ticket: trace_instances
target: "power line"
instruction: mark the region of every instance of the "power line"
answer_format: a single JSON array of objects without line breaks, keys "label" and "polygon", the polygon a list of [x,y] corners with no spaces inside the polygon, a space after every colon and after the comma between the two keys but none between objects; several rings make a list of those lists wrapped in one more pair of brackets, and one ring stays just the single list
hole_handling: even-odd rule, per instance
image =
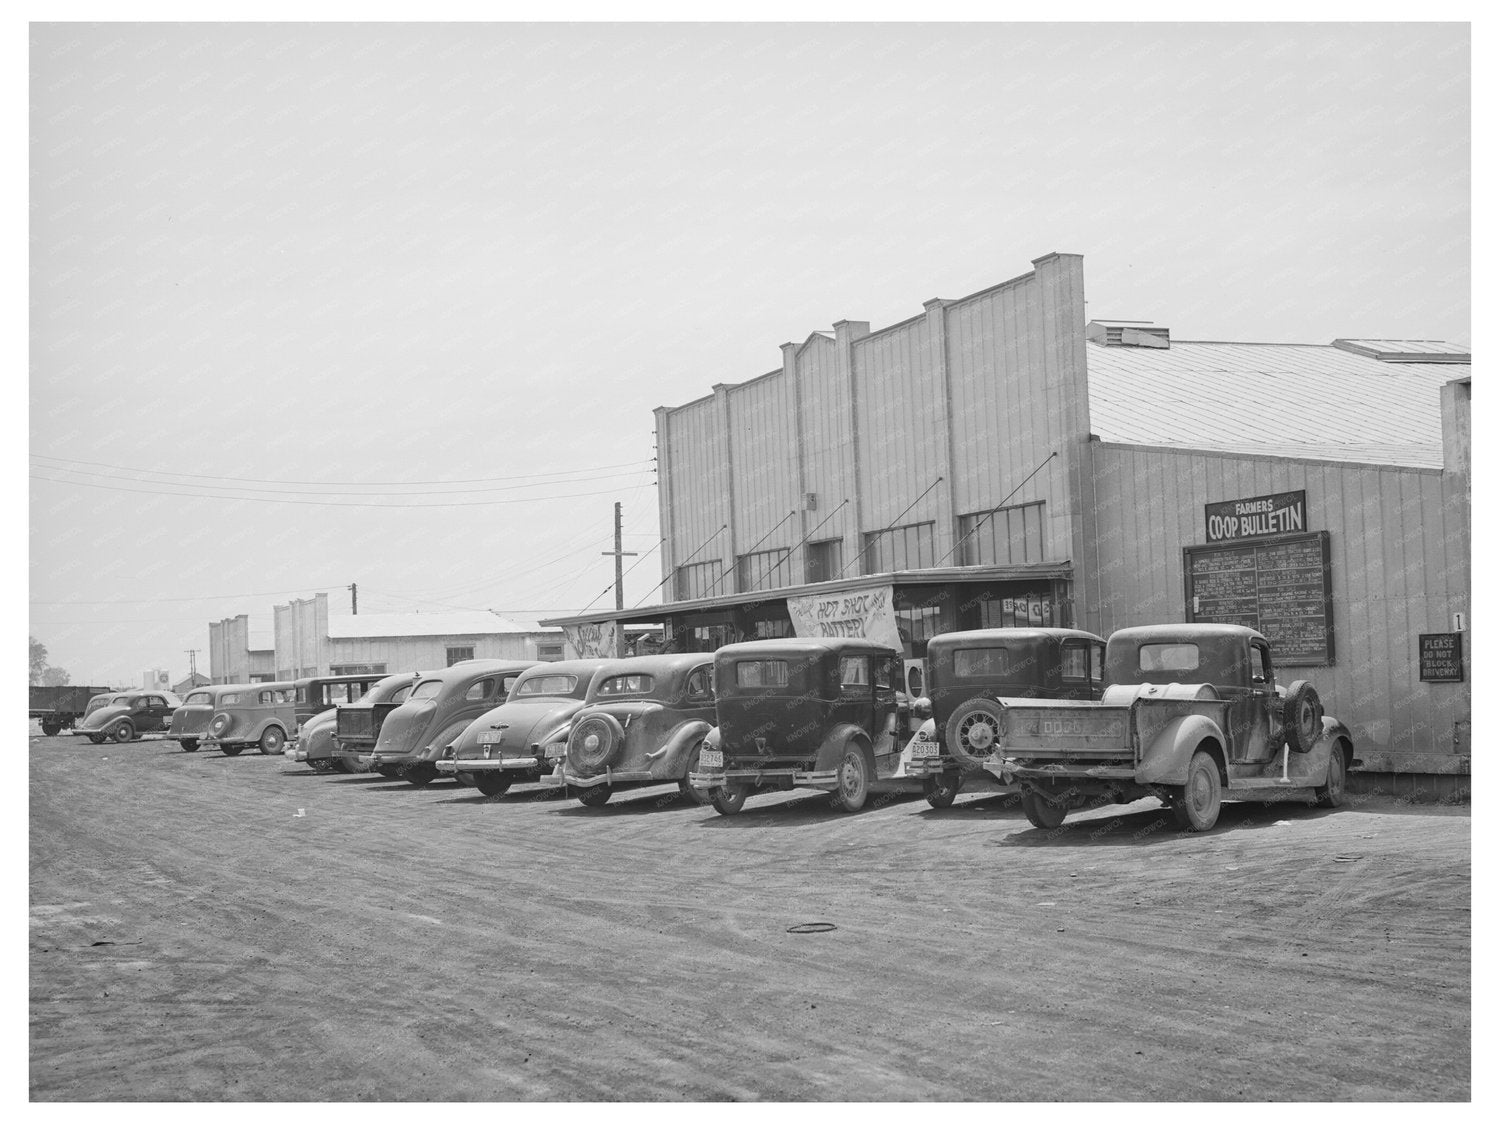
[{"label": "power line", "polygon": [[281,595],[294,593],[330,591],[341,587],[331,585],[324,587],[301,587],[294,589],[248,593],[209,595],[198,597],[180,597],[174,598],[156,597],[132,599],[61,601],[30,600],[28,604],[56,606],[82,605],[145,604],[180,602],[193,602]]},{"label": "power line", "polygon": [[[504,477],[409,481],[299,481],[183,473],[166,470],[141,469],[95,462],[56,457],[32,452],[30,457],[70,464],[82,464],[141,474],[181,476],[199,479],[253,483],[347,487],[405,486],[501,482],[515,480],[538,479],[544,476],[561,476],[589,472],[601,472],[609,469],[653,464],[651,459],[544,473],[526,474]],[[561,479],[559,483],[569,482]]]},{"label": "power line", "polygon": [[428,502],[413,504],[369,503],[298,499],[249,495],[218,495],[206,493],[172,492],[149,489],[127,488],[81,481],[56,479],[32,474],[30,478],[34,480],[122,492],[184,498],[357,508],[371,508],[392,510],[504,505],[509,504],[551,502],[559,500],[618,494],[618,488],[588,492],[477,501],[451,502]]}]

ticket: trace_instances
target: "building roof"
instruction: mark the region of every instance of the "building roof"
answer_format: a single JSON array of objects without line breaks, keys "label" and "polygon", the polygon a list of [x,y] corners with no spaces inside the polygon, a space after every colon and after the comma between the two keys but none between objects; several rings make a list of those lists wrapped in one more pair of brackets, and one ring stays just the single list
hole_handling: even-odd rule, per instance
[{"label": "building roof", "polygon": [[1087,345],[1091,430],[1102,442],[1440,469],[1444,465],[1439,388],[1469,371],[1456,361],[1467,352],[1436,341],[1339,341],[1390,355],[1411,355],[1419,344],[1434,349],[1440,360],[1381,359],[1343,346],[1172,341],[1169,348]]},{"label": "building roof", "polygon": [[537,634],[558,631],[520,623],[486,611],[467,610],[429,613],[377,613],[328,615],[328,635],[330,639],[358,639],[443,636],[475,636]]}]

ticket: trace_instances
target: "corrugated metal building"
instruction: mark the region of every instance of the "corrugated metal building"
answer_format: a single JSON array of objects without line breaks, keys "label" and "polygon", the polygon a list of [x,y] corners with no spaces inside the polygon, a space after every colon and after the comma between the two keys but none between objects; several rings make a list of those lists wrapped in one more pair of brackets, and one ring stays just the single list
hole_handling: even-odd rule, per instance
[{"label": "corrugated metal building", "polygon": [[784,346],[781,369],[656,414],[666,606],[543,622],[573,628],[618,620],[663,622],[671,647],[709,648],[736,638],[820,629],[884,629],[920,658],[928,635],[948,629],[1045,620],[1107,633],[1124,625],[1190,619],[1254,622],[1276,641],[1288,676],[1313,679],[1332,712],[1352,725],[1369,769],[1399,772],[1467,772],[1469,695],[1460,647],[1469,609],[1468,350],[1433,341],[1338,340],[1328,346],[1179,341],[1154,323],[1086,320],[1081,255],[1048,254],[1026,274],[958,300],[928,300],[921,315],[878,331],[851,320]]},{"label": "corrugated metal building", "polygon": [[253,624],[247,613],[210,623],[208,652],[211,682],[217,684],[228,683],[268,682],[276,680],[276,668],[273,629]]}]

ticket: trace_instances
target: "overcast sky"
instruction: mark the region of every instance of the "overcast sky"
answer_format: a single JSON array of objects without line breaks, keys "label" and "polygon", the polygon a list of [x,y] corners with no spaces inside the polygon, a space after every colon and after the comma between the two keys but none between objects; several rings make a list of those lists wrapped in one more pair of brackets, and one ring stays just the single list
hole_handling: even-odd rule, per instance
[{"label": "overcast sky", "polygon": [[[1470,41],[1463,25],[314,25],[32,25],[30,629],[77,682],[137,683],[149,667],[184,676],[190,647],[207,670],[207,621],[247,611],[268,628],[272,604],[326,588],[337,613],[358,581],[361,612],[478,607],[525,619],[580,610],[611,583],[612,503],[624,503],[627,549],[649,551],[658,540],[651,412],[780,367],[778,345],[847,318],[882,326],[1022,273],[1048,251],[1083,253],[1090,316],[1155,320],[1179,338],[1327,343],[1337,336],[1470,340]],[[662,575],[654,552],[626,578],[627,606],[647,597]]]}]

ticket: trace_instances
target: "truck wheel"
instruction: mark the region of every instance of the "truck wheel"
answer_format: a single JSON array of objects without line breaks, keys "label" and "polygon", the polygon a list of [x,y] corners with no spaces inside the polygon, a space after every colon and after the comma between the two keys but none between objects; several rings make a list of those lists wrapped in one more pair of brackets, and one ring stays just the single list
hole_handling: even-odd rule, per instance
[{"label": "truck wheel", "polygon": [[834,792],[832,802],[835,808],[848,812],[857,812],[865,805],[868,795],[870,781],[868,763],[862,747],[855,741],[846,744],[836,776],[838,786]]},{"label": "truck wheel", "polygon": [[259,752],[264,755],[280,754],[283,750],[285,741],[284,732],[278,726],[271,726],[265,730],[258,744]]},{"label": "truck wheel", "polygon": [[1189,763],[1186,783],[1181,794],[1174,800],[1173,811],[1178,825],[1185,830],[1196,832],[1209,831],[1216,823],[1220,812],[1222,789],[1217,764],[1209,753],[1199,749],[1193,755]]},{"label": "truck wheel", "polygon": [[1284,700],[1282,713],[1284,734],[1287,744],[1293,752],[1305,753],[1309,751],[1322,731],[1323,708],[1316,689],[1308,681],[1298,680],[1291,685]]},{"label": "truck wheel", "polygon": [[114,727],[110,734],[113,740],[118,743],[125,743],[134,740],[136,733],[134,726],[129,721],[120,723]]},{"label": "truck wheel", "polygon": [[948,752],[963,763],[978,766],[987,759],[997,743],[1003,728],[1004,711],[1000,705],[988,699],[972,699],[960,707],[953,713],[945,727],[945,742]]},{"label": "truck wheel", "polygon": [[61,732],[63,725],[60,721],[43,719],[41,725],[44,735],[48,737],[55,737]]},{"label": "truck wheel", "polygon": [[729,816],[737,814],[742,810],[749,791],[745,786],[735,785],[725,785],[711,790],[710,801],[715,809],[720,815]]},{"label": "truck wheel", "polygon": [[405,780],[418,787],[423,787],[436,778],[437,774],[436,766],[432,763],[418,761],[407,766],[403,775]]},{"label": "truck wheel", "polygon": [[612,789],[608,784],[577,789],[574,794],[580,803],[588,807],[600,807],[606,804],[612,795]]},{"label": "truck wheel", "polygon": [[189,753],[196,752],[199,747],[199,743],[198,739],[189,738],[187,739],[180,739],[179,743],[183,751]]},{"label": "truck wheel", "polygon": [[963,785],[963,774],[945,773],[937,777],[925,778],[923,788],[926,801],[935,809],[945,809],[951,806]]},{"label": "truck wheel", "polygon": [[479,773],[474,775],[474,785],[484,796],[497,796],[503,794],[511,787],[512,779],[508,776],[496,773]]},{"label": "truck wheel", "polygon": [[220,746],[221,752],[227,756],[238,756],[246,746],[240,744],[230,745],[225,744]]},{"label": "truck wheel", "polygon": [[1317,807],[1336,808],[1345,805],[1345,760],[1343,742],[1336,742],[1330,752],[1325,784],[1314,789]]},{"label": "truck wheel", "polygon": [[1029,822],[1035,827],[1048,830],[1057,828],[1064,822],[1067,812],[1066,806],[1049,800],[1029,788],[1022,791],[1022,808]]}]

